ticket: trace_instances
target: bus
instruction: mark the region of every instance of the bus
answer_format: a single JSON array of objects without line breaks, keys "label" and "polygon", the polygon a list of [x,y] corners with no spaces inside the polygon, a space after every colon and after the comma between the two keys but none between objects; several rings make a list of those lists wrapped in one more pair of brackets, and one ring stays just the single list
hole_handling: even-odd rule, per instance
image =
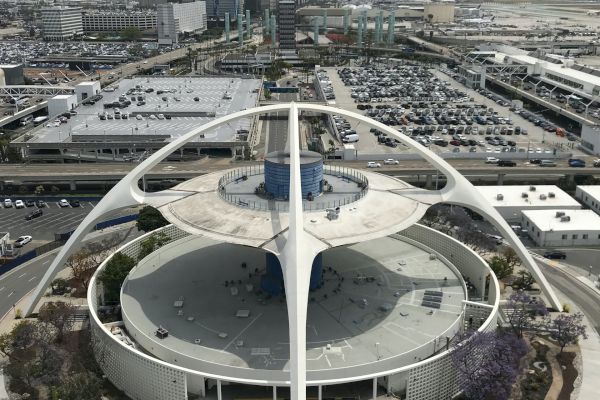
[{"label": "bus", "polygon": [[48,120],[48,116],[39,116],[41,117],[36,117],[33,121],[34,126],[36,126],[41,124]]}]

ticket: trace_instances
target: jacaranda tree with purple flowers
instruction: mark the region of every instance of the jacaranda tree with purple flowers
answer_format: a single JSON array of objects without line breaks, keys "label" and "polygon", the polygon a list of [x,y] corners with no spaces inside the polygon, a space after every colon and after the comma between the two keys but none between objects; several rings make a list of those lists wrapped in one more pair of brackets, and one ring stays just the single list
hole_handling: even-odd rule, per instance
[{"label": "jacaranda tree with purple flowers", "polygon": [[512,386],[519,373],[519,359],[528,352],[526,345],[522,339],[509,332],[498,331],[490,332],[471,332],[459,336],[450,354],[453,366],[457,372],[457,379],[459,387],[465,397],[472,400],[484,400],[488,399],[505,400],[509,398]]},{"label": "jacaranda tree with purple flowers", "polygon": [[543,316],[547,315],[547,310],[543,302],[537,298],[533,298],[520,289],[519,291],[513,292],[508,299],[505,309],[505,314],[513,332],[520,338],[522,338],[525,331],[537,329],[538,325],[535,319],[536,316]]},{"label": "jacaranda tree with purple flowers", "polygon": [[550,332],[550,337],[556,341],[557,341],[561,348],[561,354],[565,346],[577,343],[580,337],[587,339],[586,328],[583,322],[583,314],[579,312],[574,314],[564,314],[563,312],[549,322],[547,327]]}]

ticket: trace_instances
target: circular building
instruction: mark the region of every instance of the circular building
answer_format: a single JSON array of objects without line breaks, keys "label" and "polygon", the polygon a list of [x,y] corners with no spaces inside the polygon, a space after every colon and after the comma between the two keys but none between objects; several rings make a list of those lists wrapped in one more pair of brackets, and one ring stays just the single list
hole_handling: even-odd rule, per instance
[{"label": "circular building", "polygon": [[[194,129],[135,168],[91,212],[58,255],[34,295],[34,306],[59,265],[73,252],[85,233],[107,212],[135,204],[149,204],[158,208],[170,225],[137,238],[119,249],[120,257],[109,256],[92,277],[88,292],[94,348],[97,360],[109,380],[134,399],[187,399],[189,394],[221,398],[280,396],[296,399],[356,396],[375,398],[378,393],[393,392],[407,399],[446,399],[456,394],[456,378],[449,355],[455,336],[464,329],[490,330],[495,328],[499,302],[498,282],[485,261],[470,249],[442,232],[417,224],[431,204],[446,202],[469,206],[494,223],[538,279],[551,302],[553,297],[539,271],[510,228],[461,175],[432,153],[386,126],[353,113],[328,107],[292,103],[242,111]],[[351,116],[396,137],[419,153],[446,175],[448,183],[441,191],[426,191],[384,174],[325,164],[313,153],[299,151],[298,116],[299,109]],[[138,188],[137,181],[164,157],[196,135],[233,119],[281,110],[289,110],[290,152],[267,155],[265,162],[202,175],[163,192],[145,193]],[[109,263],[125,257],[135,264],[116,295],[119,307],[107,304],[108,292],[98,278]],[[120,318],[105,318],[106,313],[116,312]]]}]

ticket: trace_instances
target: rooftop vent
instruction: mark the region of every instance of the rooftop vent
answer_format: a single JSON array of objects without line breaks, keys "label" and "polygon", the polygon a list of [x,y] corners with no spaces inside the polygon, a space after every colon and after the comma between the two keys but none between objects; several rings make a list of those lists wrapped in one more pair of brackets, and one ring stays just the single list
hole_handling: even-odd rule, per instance
[{"label": "rooftop vent", "polygon": [[555,215],[556,219],[557,218],[565,216],[565,212],[559,211],[557,211]]},{"label": "rooftop vent", "polygon": [[569,222],[570,220],[570,216],[563,216],[560,218],[560,222]]},{"label": "rooftop vent", "polygon": [[536,191],[536,187],[534,186],[530,186],[529,189],[529,191]]},{"label": "rooftop vent", "polygon": [[549,198],[555,198],[556,196],[554,192],[549,192],[548,195]]},{"label": "rooftop vent", "polygon": [[528,194],[529,193],[523,192],[521,196],[523,198],[528,198]]},{"label": "rooftop vent", "polygon": [[497,200],[502,201],[504,198],[503,194],[497,194],[496,199]]},{"label": "rooftop vent", "polygon": [[548,197],[544,194],[540,194],[539,197],[540,200],[546,200],[547,198]]}]

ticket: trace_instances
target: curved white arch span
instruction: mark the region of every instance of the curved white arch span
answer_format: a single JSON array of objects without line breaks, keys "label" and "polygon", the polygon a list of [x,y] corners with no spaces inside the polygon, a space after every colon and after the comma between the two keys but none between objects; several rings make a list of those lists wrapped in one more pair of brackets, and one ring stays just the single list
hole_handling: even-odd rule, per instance
[{"label": "curved white arch span", "polygon": [[144,203],[158,206],[182,197],[188,194],[171,190],[155,193],[146,193],[138,188],[137,183],[142,176],[170,154],[190,141],[199,134],[239,118],[279,111],[289,111],[289,132],[291,157],[290,180],[290,225],[284,247],[278,257],[285,270],[284,277],[287,299],[290,339],[290,376],[292,399],[302,400],[306,399],[306,341],[305,332],[309,283],[312,260],[323,247],[323,243],[306,233],[303,228],[301,191],[300,182],[298,112],[304,110],[346,116],[376,128],[399,140],[440,170],[447,177],[447,185],[438,192],[443,202],[465,206],[473,209],[488,219],[509,242],[540,285],[554,309],[561,309],[559,301],[535,262],[513,231],[500,215],[474,188],[467,180],[443,159],[406,136],[381,123],[359,114],[328,106],[309,104],[286,103],[243,110],[212,121],[190,131],[161,149],[136,167],[117,184],[84,219],[55,258],[36,289],[25,311],[26,315],[30,314],[51,281],[70,255],[76,251],[84,237],[100,219],[117,210]]}]

